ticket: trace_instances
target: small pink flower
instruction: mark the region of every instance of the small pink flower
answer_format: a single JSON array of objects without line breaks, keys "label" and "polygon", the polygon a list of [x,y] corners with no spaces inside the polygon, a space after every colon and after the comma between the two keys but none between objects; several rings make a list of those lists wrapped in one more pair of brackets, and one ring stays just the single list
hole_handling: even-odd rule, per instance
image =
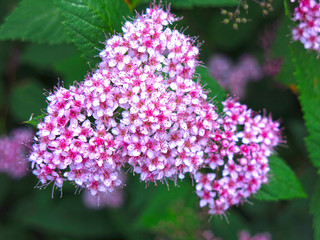
[{"label": "small pink flower", "polygon": [[313,50],[320,53],[320,13],[319,15],[320,9],[320,3],[314,0],[304,0],[299,2],[299,6],[295,8],[293,16],[293,21],[297,21],[298,25],[292,29],[293,40],[301,42],[307,50],[308,49]]}]

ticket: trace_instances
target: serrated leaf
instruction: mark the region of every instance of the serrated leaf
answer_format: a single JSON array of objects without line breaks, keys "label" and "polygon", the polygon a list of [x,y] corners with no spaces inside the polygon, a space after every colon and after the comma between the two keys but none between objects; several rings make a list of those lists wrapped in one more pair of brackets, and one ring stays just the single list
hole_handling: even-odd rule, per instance
[{"label": "serrated leaf", "polygon": [[209,70],[205,67],[200,66],[196,68],[196,73],[200,75],[200,81],[204,88],[209,91],[207,95],[208,95],[209,98],[213,98],[215,100],[218,107],[218,109],[222,109],[222,107],[221,102],[225,100],[227,96],[227,94],[225,91],[214,78],[210,76]]},{"label": "serrated leaf", "polygon": [[40,1],[36,0],[22,0],[18,5],[14,11],[6,18],[5,23],[1,26],[0,31],[0,40],[16,40],[31,41],[41,43],[57,44],[71,42],[65,32],[64,28],[62,24],[62,19],[57,9],[54,5],[52,0],[44,0]]},{"label": "serrated leaf", "polygon": [[104,48],[103,41],[104,43],[107,34],[114,33],[114,31],[120,31],[121,23],[124,19],[123,16],[127,17],[131,14],[128,7],[124,1],[104,0],[55,0],[56,5],[61,12],[65,20],[64,24],[70,37],[78,49],[82,54],[82,56],[95,66],[96,63],[99,62],[98,54],[100,50]]},{"label": "serrated leaf", "polygon": [[307,52],[300,43],[296,43],[291,45],[291,50],[295,71],[295,75],[298,86],[299,94],[299,98],[302,108],[306,125],[309,135],[305,139],[306,146],[308,150],[310,158],[314,165],[320,168],[320,112],[319,108],[320,104],[320,59],[316,57],[316,53]]},{"label": "serrated leaf", "polygon": [[290,168],[285,162],[285,161],[276,155],[272,155],[269,159],[270,172],[269,173],[270,177],[269,178],[269,183],[262,185],[261,190],[254,196],[260,200],[269,200],[273,201],[290,199],[297,198],[303,198],[307,196],[303,189],[300,182],[296,177],[294,173]]},{"label": "serrated leaf", "polygon": [[313,221],[314,235],[314,239],[319,240],[320,240],[320,200],[320,180],[319,178],[317,182],[315,185],[314,191],[311,198],[310,211],[313,216]]}]

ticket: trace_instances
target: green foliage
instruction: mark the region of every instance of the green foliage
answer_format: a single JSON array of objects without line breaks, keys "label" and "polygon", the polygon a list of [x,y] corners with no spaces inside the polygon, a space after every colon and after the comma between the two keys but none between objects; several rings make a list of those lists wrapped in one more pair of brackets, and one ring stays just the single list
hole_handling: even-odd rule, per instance
[{"label": "green foliage", "polygon": [[239,1],[235,0],[169,0],[168,2],[172,4],[173,7],[179,8],[183,8],[202,7],[220,7],[233,6],[237,6],[239,3]]},{"label": "green foliage", "polygon": [[216,104],[218,107],[218,109],[222,110],[222,106],[221,101],[223,101],[226,99],[227,95],[225,91],[218,83],[213,77],[211,77],[209,72],[207,68],[205,67],[200,66],[196,68],[196,73],[200,75],[200,81],[204,88],[209,91],[207,95],[208,95],[208,97],[215,100]]},{"label": "green foliage", "polygon": [[156,225],[161,221],[175,221],[176,216],[173,212],[173,206],[182,201],[186,206],[191,207],[196,207],[196,195],[192,193],[194,191],[190,183],[179,183],[180,187],[171,186],[169,190],[166,185],[163,184],[158,186],[151,192],[152,188],[144,190],[150,193],[147,194],[152,194],[148,200],[148,204],[140,216],[136,224],[141,227],[149,228]]},{"label": "green foliage", "polygon": [[37,81],[33,80],[34,81],[28,81],[23,84],[21,84],[14,89],[11,95],[10,101],[10,105],[11,113],[16,120],[20,121],[24,121],[29,118],[32,113],[36,115],[41,114],[41,110],[46,107],[46,100],[43,94],[43,88],[41,84]]},{"label": "green foliage", "polygon": [[136,219],[135,225],[137,228],[150,229],[158,235],[163,236],[169,239],[178,239],[192,240],[196,238],[195,234],[201,226],[196,210],[197,205],[197,198],[195,193],[194,195],[194,189],[190,182],[178,183],[178,186],[170,186],[170,189],[164,184],[149,188],[144,190],[144,194],[150,194],[147,200],[147,204],[142,210],[140,216]]},{"label": "green foliage", "polygon": [[[175,8],[184,8],[203,7],[228,7],[237,6],[239,3],[239,1],[235,0],[168,0],[167,3],[169,3]],[[133,0],[132,3],[132,4],[134,7],[141,3],[148,2],[153,2],[153,0]]]},{"label": "green foliage", "polygon": [[295,84],[295,79],[293,74],[294,72],[293,64],[291,60],[292,56],[290,51],[291,41],[291,32],[290,30],[293,26],[292,22],[290,18],[286,16],[284,16],[283,15],[281,24],[279,27],[276,32],[276,37],[273,44],[271,52],[272,57],[281,58],[283,59],[282,65],[279,73],[276,77],[276,80],[286,85],[293,84]]},{"label": "green foliage", "polygon": [[299,181],[296,177],[293,171],[286,165],[285,161],[273,154],[269,159],[270,173],[269,183],[262,186],[261,190],[258,193],[255,197],[261,200],[270,200],[274,201],[281,200],[297,198],[303,198],[307,196],[303,189]]},{"label": "green foliage", "polygon": [[304,113],[304,117],[309,135],[305,138],[305,142],[310,156],[310,158],[314,165],[320,168],[320,111],[316,110],[320,107],[320,61],[314,53],[306,53],[305,49],[298,43],[296,43],[291,46],[291,50],[294,64],[296,81],[298,85],[299,95],[299,99]]},{"label": "green foliage", "polygon": [[79,237],[85,237],[90,238],[105,236],[110,234],[112,228],[109,221],[107,221],[103,212],[95,211],[85,208],[79,199],[80,196],[64,196],[63,200],[56,200],[52,199],[47,195],[48,191],[46,193],[40,192],[30,199],[24,199],[19,203],[13,214],[14,219],[20,223],[27,226],[31,226],[38,229],[43,232],[47,231],[53,233],[67,234],[68,236]]},{"label": "green foliage", "polygon": [[64,60],[70,56],[73,55],[77,54],[77,49],[73,46],[70,44],[53,45],[53,46],[46,44],[28,44],[25,48],[22,54],[21,53],[20,61],[24,64],[38,68],[45,69],[51,69],[52,71],[52,65],[58,62],[60,62]]},{"label": "green foliage", "polygon": [[310,207],[310,211],[313,215],[313,221],[314,235],[314,239],[319,240],[320,238],[320,205],[319,207],[320,199],[320,179],[318,178],[316,185],[315,183],[314,191],[312,195]]},{"label": "green foliage", "polygon": [[55,70],[59,73],[59,77],[63,83],[64,87],[67,87],[74,84],[75,81],[80,82],[84,80],[85,76],[89,71],[89,66],[85,60],[77,53],[76,53],[61,61],[56,62],[53,66]]},{"label": "green foliage", "polygon": [[104,45],[102,44],[105,40],[105,36],[116,31],[120,31],[121,22],[123,22],[123,17],[129,16],[130,12],[128,7],[124,1],[102,0],[55,0],[56,5],[61,12],[65,20],[64,23],[66,29],[70,37],[84,58],[88,60],[92,65],[93,68],[99,60],[98,56],[99,50],[103,49]]},{"label": "green foliage", "polygon": [[34,117],[33,114],[32,114],[29,119],[30,120],[24,121],[24,123],[29,124],[30,124],[36,127],[40,122],[46,115],[47,114],[42,114]]},{"label": "green foliage", "polygon": [[56,44],[65,43],[70,41],[62,25],[62,19],[53,3],[53,0],[45,0],[41,1],[35,0],[22,0],[18,5],[16,9],[6,18],[5,22],[0,29],[0,40],[16,40],[31,41],[39,43],[43,43]]}]

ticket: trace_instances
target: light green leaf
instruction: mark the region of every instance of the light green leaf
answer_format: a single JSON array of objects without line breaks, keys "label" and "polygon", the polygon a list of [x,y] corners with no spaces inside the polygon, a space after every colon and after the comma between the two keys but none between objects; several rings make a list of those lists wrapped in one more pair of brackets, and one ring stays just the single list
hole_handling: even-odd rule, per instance
[{"label": "light green leaf", "polygon": [[319,108],[320,104],[320,59],[316,57],[316,53],[307,52],[303,47],[301,43],[296,43],[291,46],[291,50],[295,71],[294,72],[298,86],[299,94],[299,98],[302,108],[306,125],[309,135],[305,138],[305,142],[309,153],[310,158],[314,165],[320,168],[320,112]]},{"label": "light green leaf", "polygon": [[53,3],[53,0],[22,0],[18,5],[14,11],[6,18],[5,23],[1,26],[0,31],[0,40],[9,40],[7,39],[18,40],[31,41],[39,43],[59,44],[62,43],[71,42],[65,32],[64,28],[62,24],[62,19]]},{"label": "light green leaf", "polygon": [[42,114],[38,116],[34,117],[33,114],[32,114],[29,119],[30,120],[24,121],[24,123],[29,124],[30,124],[36,127],[40,122],[46,115],[47,114]]},{"label": "light green leaf", "polygon": [[269,173],[270,177],[269,178],[269,183],[262,185],[261,190],[254,196],[260,200],[269,200],[273,201],[290,199],[297,198],[303,198],[307,196],[303,189],[300,182],[296,177],[294,173],[290,168],[285,162],[285,161],[276,155],[272,155],[269,159],[270,172]]},{"label": "light green leaf", "polygon": [[128,7],[124,1],[104,0],[55,0],[56,5],[65,19],[64,24],[70,37],[84,58],[86,58],[90,63],[94,64],[92,67],[99,61],[98,55],[100,50],[104,48],[103,42],[105,41],[107,35],[121,30],[121,24],[124,20],[124,16],[126,17],[131,14]]}]

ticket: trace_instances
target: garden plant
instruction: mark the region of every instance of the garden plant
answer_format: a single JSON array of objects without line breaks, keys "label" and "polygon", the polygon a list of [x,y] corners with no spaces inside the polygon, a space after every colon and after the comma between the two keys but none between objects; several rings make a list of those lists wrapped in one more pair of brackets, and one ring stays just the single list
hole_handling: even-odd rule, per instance
[{"label": "garden plant", "polygon": [[320,123],[320,2],[316,0],[151,0],[5,0],[1,2],[0,49],[0,184],[0,239],[190,239],[209,240],[228,239],[251,240],[290,239],[320,239]]}]

